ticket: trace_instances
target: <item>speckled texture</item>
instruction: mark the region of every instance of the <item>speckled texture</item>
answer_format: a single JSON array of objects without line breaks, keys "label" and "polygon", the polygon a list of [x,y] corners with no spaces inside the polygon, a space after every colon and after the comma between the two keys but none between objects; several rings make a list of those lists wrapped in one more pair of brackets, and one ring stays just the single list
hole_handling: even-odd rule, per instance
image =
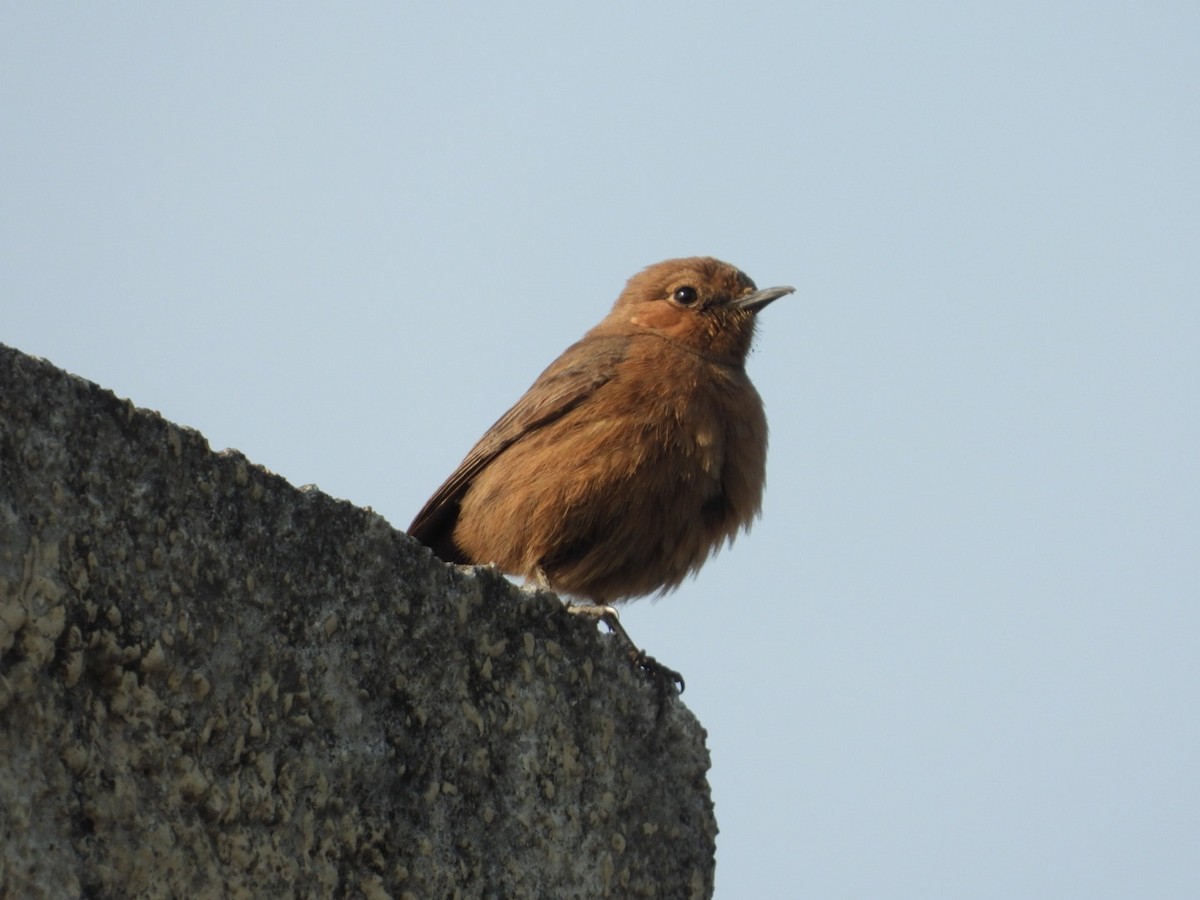
[{"label": "speckled texture", "polygon": [[0,347],[0,896],[46,897],[710,897],[716,827],[705,777],[709,762],[702,729],[680,702],[669,699],[660,717],[656,692],[590,622],[566,614],[553,595],[516,589],[494,571],[447,568],[377,515],[311,489],[299,490],[235,452],[212,453],[203,437],[38,360]]}]

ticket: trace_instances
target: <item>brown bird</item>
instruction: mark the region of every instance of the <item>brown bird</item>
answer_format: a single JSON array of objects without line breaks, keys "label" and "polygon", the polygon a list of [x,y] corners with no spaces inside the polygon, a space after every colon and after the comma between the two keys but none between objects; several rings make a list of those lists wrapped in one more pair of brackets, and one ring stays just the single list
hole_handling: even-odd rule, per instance
[{"label": "brown bird", "polygon": [[631,278],[608,316],[551,364],[514,406],[491,427],[416,516],[408,531],[446,562],[488,564],[600,606],[675,588],[758,515],[765,478],[767,427],[761,399],[743,369],[760,309],[794,290],[791,286],[758,290],[750,278],[732,265],[705,256],[658,262]]}]

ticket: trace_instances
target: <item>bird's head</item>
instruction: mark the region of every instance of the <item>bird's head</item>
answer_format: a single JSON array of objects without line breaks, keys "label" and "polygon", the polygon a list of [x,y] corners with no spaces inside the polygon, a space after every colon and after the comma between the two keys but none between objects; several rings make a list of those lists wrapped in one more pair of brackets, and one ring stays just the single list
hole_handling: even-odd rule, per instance
[{"label": "bird's head", "polygon": [[759,290],[747,275],[732,265],[710,257],[693,257],[669,260],[651,265],[631,278],[603,324],[616,330],[654,333],[715,361],[732,365],[742,365],[751,345],[757,312],[773,301],[794,291],[793,287],[783,286]]}]

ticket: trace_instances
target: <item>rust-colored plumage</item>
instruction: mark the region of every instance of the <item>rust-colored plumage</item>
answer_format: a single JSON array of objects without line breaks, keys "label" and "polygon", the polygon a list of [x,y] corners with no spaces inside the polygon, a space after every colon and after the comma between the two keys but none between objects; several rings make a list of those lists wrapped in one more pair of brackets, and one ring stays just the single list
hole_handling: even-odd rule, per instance
[{"label": "rust-colored plumage", "polygon": [[608,316],[550,365],[522,397],[486,433],[418,514],[408,531],[447,562],[497,564],[503,571],[535,580],[559,592],[604,605],[674,588],[758,515],[764,485],[767,429],[761,399],[744,371],[758,310],[794,289],[785,286],[758,291],[750,278],[733,266],[709,257],[662,261],[632,277]]}]

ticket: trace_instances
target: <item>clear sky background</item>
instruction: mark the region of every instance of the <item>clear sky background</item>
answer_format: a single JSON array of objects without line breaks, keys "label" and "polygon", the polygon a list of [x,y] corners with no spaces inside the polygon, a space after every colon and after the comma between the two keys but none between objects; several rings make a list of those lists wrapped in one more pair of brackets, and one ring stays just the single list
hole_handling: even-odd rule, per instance
[{"label": "clear sky background", "polygon": [[630,274],[663,257],[711,253],[741,266],[761,285],[794,284],[798,292],[765,310],[750,367],[773,429],[762,521],[671,597],[627,607],[624,624],[655,655],[687,676],[686,702],[708,730],[719,835],[717,881],[720,898],[1196,898],[1200,892],[1200,5],[1194,2],[798,3],[745,1],[593,4],[4,3],[0,13],[0,340],[95,381],[285,476],[377,510],[401,529],[472,444],[560,351],[602,317]]}]

